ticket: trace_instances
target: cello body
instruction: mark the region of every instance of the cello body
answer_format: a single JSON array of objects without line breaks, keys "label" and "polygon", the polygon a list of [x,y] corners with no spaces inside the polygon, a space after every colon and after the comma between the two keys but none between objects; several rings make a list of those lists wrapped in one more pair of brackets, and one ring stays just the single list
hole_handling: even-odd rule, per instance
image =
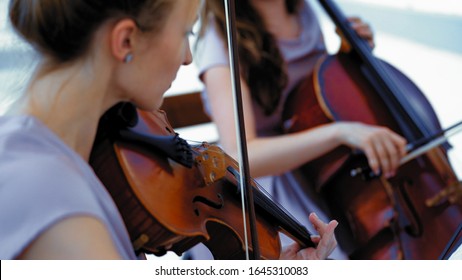
[{"label": "cello body", "polygon": [[[375,177],[368,174],[352,177],[351,171],[368,165],[364,155],[352,153],[347,147],[340,147],[320,158],[314,160],[301,167],[302,171],[328,204],[333,218],[345,226],[338,234],[339,243],[352,259],[437,259],[442,252],[462,221],[462,210],[461,185],[447,158],[445,146],[439,146],[401,166],[393,178]],[[353,49],[350,53],[324,57],[319,61],[314,73],[301,83],[297,90],[292,93],[286,103],[284,117],[286,132],[292,133],[334,121],[352,121],[375,125],[385,126],[407,138],[409,143],[427,135],[442,130],[438,119],[431,105],[417,86],[398,70],[384,61],[374,58],[372,63],[364,60],[360,53],[368,48]],[[394,96],[388,99],[389,90],[371,69],[375,65],[399,86],[399,90],[407,101],[406,105],[411,104],[412,114],[400,113],[410,109],[396,101]],[[425,131],[421,133],[417,128],[424,125]],[[330,1],[320,0],[324,4],[331,5]]]}]

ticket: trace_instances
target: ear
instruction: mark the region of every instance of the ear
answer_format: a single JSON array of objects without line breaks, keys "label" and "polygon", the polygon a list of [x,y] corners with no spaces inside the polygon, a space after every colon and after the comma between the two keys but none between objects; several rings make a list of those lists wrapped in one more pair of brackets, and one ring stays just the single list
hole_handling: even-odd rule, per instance
[{"label": "ear", "polygon": [[111,47],[113,56],[118,60],[122,62],[128,54],[133,53],[133,48],[135,40],[135,34],[137,30],[137,26],[133,20],[126,18],[128,19],[123,19],[117,22],[113,28],[111,34]]}]

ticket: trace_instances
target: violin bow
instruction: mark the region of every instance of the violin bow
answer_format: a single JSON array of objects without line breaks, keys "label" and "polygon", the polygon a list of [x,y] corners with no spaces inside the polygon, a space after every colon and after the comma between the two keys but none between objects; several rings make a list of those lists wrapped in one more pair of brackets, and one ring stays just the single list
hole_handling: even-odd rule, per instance
[{"label": "violin bow", "polygon": [[239,60],[237,50],[237,37],[235,0],[225,0],[225,9],[229,60],[230,64],[231,79],[235,117],[236,128],[237,146],[240,175],[239,183],[241,190],[241,197],[243,213],[244,235],[246,251],[246,259],[250,259],[248,238],[247,233],[247,222],[249,225],[251,242],[253,250],[253,259],[257,260],[260,259],[260,253],[256,228],[256,220],[253,193],[251,185],[246,139],[242,101],[242,96],[240,83]]}]

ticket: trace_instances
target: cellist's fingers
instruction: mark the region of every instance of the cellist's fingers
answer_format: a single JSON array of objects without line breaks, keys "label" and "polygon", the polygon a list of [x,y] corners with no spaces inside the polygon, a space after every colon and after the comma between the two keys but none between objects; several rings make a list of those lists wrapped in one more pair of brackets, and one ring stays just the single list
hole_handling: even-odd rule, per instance
[{"label": "cellist's fingers", "polygon": [[367,41],[371,48],[375,48],[374,38],[374,34],[369,24],[363,21],[358,17],[349,17],[348,20],[350,22],[351,26],[359,36]]},{"label": "cellist's fingers", "polygon": [[376,174],[382,173],[387,178],[394,176],[396,170],[399,166],[401,157],[400,148],[388,137],[384,136],[383,138],[378,138],[371,140],[371,144],[365,148],[364,152],[368,159],[368,163],[373,172]]},{"label": "cellist's fingers", "polygon": [[383,145],[385,148],[388,160],[389,165],[387,169],[383,169],[385,177],[389,178],[395,175],[397,169],[399,168],[402,155],[400,147],[391,139],[383,139]]},{"label": "cellist's fingers", "polygon": [[378,175],[381,171],[381,162],[379,161],[379,157],[375,149],[375,146],[373,145],[366,145],[363,149],[364,154],[365,154],[368,161],[368,164],[371,169],[374,173]]},{"label": "cellist's fingers", "polygon": [[380,138],[376,138],[375,140],[374,138],[374,143],[373,147],[377,156],[378,163],[379,167],[379,170],[387,177],[393,172],[392,165],[391,153],[393,153],[391,145],[389,145],[389,141],[386,139]]},{"label": "cellist's fingers", "polygon": [[405,156],[407,153],[406,149],[407,141],[404,137],[393,132],[390,135],[394,144],[395,144],[399,152],[399,155],[401,158]]},{"label": "cellist's fingers", "polygon": [[405,155],[406,144],[406,140],[402,137],[395,133],[389,129],[386,128],[381,131],[380,135],[373,140],[375,154],[377,157],[379,168],[387,179],[395,175],[396,171],[399,167],[401,158]]}]

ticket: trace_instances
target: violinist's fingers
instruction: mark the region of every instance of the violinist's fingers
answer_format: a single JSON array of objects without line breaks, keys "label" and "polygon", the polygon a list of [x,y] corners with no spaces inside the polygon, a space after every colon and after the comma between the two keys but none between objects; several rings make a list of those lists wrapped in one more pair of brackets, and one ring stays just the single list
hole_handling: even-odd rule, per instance
[{"label": "violinist's fingers", "polygon": [[289,259],[293,260],[298,259],[311,260],[322,259],[326,259],[330,255],[337,245],[337,243],[334,234],[335,229],[338,224],[337,221],[332,221],[327,224],[322,221],[318,218],[316,214],[312,213],[309,218],[315,229],[319,232],[320,236],[312,235],[311,238],[313,242],[317,243],[317,247],[315,248],[310,247],[302,249],[299,244],[295,243],[283,248],[281,252],[280,259]]},{"label": "violinist's fingers", "polygon": [[321,236],[317,235],[311,235],[310,238],[315,244],[319,243],[321,239]]},{"label": "violinist's fingers", "polygon": [[[313,225],[315,229],[319,234],[320,243],[321,242],[329,242],[333,241],[336,243],[334,235],[335,228],[337,227],[338,223],[337,221],[333,220],[328,223],[327,224],[320,219],[319,218],[315,213],[311,213],[309,217],[308,217],[310,221]],[[316,240],[317,236],[313,236]]]},{"label": "violinist's fingers", "polygon": [[286,260],[305,259],[313,259],[313,255],[314,249],[310,248],[311,254],[304,256],[300,256],[299,251],[300,253],[301,248],[299,244],[298,243],[294,243],[290,245],[283,248],[279,257],[282,260]]},{"label": "violinist's fingers", "polygon": [[336,220],[331,221],[327,224],[320,220],[318,216],[314,213],[311,213],[309,217],[310,222],[311,222],[320,235],[320,237],[316,251],[317,256],[321,259],[325,259],[330,255],[337,245],[337,242],[334,235],[334,231],[338,224]]}]

